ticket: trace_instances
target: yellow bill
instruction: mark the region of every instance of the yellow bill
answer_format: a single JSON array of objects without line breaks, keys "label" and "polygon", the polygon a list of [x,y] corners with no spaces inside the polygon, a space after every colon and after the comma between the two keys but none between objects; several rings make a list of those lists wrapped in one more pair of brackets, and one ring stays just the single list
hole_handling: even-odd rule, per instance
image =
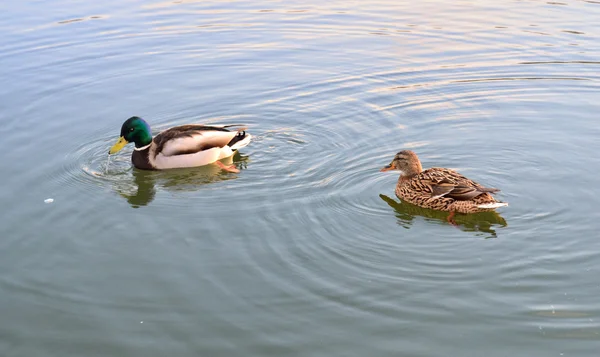
[{"label": "yellow bill", "polygon": [[123,147],[127,145],[128,143],[128,142],[122,135],[115,144],[110,148],[109,153],[110,154],[114,154],[118,152],[123,149]]}]

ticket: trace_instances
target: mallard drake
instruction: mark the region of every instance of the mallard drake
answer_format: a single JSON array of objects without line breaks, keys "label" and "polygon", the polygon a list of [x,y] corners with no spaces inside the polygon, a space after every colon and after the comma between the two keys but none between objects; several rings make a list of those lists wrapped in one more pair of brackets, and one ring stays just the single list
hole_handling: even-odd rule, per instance
[{"label": "mallard drake", "polygon": [[400,170],[400,177],[395,189],[396,195],[401,199],[418,206],[431,209],[450,212],[448,221],[453,223],[454,213],[471,213],[491,211],[509,204],[498,201],[491,195],[501,190],[494,188],[487,188],[465,177],[453,170],[445,168],[431,168],[424,171],[418,157],[413,151],[405,150],[397,153],[391,163],[384,167],[380,171]]},{"label": "mallard drake", "polygon": [[126,120],[122,125],[120,137],[116,143],[109,149],[109,154],[114,154],[120,151],[128,143],[133,142],[135,146],[132,156],[132,163],[137,169],[156,170],[202,166],[208,164],[215,163],[224,170],[230,172],[240,172],[234,165],[226,166],[218,160],[231,156],[237,150],[248,145],[251,140],[251,135],[245,132],[246,128],[239,125],[213,126],[191,124],[172,127],[161,132],[153,138],[150,127],[146,121],[139,117],[134,116]]}]

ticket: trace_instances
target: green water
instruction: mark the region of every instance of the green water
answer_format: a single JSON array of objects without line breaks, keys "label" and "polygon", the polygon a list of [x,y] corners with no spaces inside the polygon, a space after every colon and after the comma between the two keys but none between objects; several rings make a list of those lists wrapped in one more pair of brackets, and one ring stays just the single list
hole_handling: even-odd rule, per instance
[{"label": "green water", "polygon": [[[0,167],[0,357],[59,356],[331,356],[597,356],[600,347],[600,214],[598,209],[600,50],[600,3],[593,1],[277,1],[6,1],[0,5]],[[131,145],[107,164],[107,150],[117,138],[123,121],[134,114],[145,118],[155,131],[183,123],[247,124],[255,140],[232,159],[240,174],[225,173],[214,167],[143,173],[130,167]],[[497,197],[511,205],[492,213],[457,217],[458,228],[448,225],[443,214],[404,204],[394,196],[395,174],[378,172],[400,149],[416,150],[425,166],[452,167],[482,184],[503,189]]]}]

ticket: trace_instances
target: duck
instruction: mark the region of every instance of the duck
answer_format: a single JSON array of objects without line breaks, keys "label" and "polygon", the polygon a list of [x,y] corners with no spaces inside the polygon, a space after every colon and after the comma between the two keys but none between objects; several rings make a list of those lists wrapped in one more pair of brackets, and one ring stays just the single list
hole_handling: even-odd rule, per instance
[{"label": "duck", "polygon": [[231,156],[238,150],[246,146],[250,143],[252,136],[245,131],[247,127],[240,125],[230,125],[218,126],[194,124],[180,125],[164,130],[153,137],[149,124],[143,119],[137,116],[132,116],[122,124],[119,140],[109,149],[109,155],[116,154],[129,143],[134,143],[135,147],[131,157],[133,167],[144,170],[161,170],[177,168],[185,168],[202,166],[214,163],[225,171],[235,173],[240,171],[233,165],[224,165],[220,160]]},{"label": "duck", "polygon": [[454,224],[454,213],[470,214],[479,212],[492,211],[500,207],[508,206],[507,202],[498,201],[491,195],[500,191],[499,189],[485,187],[453,170],[445,168],[436,167],[423,170],[421,163],[416,153],[410,150],[402,150],[395,155],[391,163],[380,169],[381,172],[396,170],[401,172],[394,192],[398,198],[420,207],[449,212],[448,222]]}]

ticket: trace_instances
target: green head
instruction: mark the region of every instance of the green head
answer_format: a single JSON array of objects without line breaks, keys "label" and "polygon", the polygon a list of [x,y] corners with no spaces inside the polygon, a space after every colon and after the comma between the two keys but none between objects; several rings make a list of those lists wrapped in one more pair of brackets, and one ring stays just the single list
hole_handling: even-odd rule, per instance
[{"label": "green head", "polygon": [[126,145],[131,142],[135,143],[135,147],[139,148],[147,145],[152,142],[152,136],[150,126],[142,118],[134,116],[126,120],[122,125],[120,137],[115,145],[113,145],[109,151],[109,154],[114,154],[121,150]]}]

